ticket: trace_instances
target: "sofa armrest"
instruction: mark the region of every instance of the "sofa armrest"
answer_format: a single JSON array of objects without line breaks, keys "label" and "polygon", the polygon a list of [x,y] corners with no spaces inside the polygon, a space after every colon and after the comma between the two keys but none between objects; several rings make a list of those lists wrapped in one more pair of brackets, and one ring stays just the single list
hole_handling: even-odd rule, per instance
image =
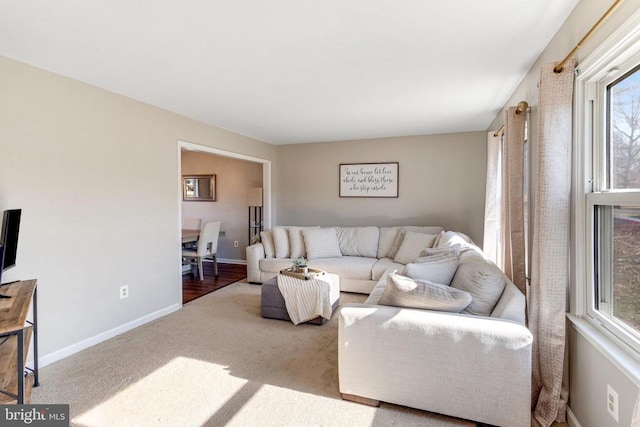
[{"label": "sofa armrest", "polygon": [[527,328],[516,323],[494,318],[374,305],[348,304],[341,308],[339,316],[339,380],[341,393],[383,401],[496,425],[524,426],[530,423],[531,356],[532,336]]},{"label": "sofa armrest", "polygon": [[246,248],[247,270],[247,281],[250,283],[262,283],[261,274],[259,264],[260,259],[265,258],[265,253],[264,248],[262,243],[256,243],[251,245]]}]

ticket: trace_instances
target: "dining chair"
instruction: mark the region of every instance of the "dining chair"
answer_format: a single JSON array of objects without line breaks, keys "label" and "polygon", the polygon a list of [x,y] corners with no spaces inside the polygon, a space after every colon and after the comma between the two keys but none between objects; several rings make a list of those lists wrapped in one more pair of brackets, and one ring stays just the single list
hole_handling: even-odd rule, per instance
[{"label": "dining chair", "polygon": [[202,225],[202,219],[200,218],[183,218],[182,223],[182,229],[193,230],[200,230]]},{"label": "dining chair", "polygon": [[202,263],[204,258],[212,258],[214,265],[214,274],[218,276],[217,255],[217,249],[221,222],[217,221],[215,222],[209,222],[204,224],[195,250],[191,249],[183,249],[182,254],[183,260],[187,260],[190,265],[197,265],[200,281],[203,281],[203,272]]}]

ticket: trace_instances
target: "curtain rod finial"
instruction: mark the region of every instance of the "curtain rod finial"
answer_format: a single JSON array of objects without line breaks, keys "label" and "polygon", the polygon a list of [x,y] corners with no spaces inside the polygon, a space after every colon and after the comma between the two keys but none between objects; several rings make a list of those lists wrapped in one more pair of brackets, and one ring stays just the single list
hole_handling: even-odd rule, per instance
[{"label": "curtain rod finial", "polygon": [[528,108],[528,104],[526,101],[522,101],[518,103],[516,109],[516,114],[519,114],[526,111]]}]

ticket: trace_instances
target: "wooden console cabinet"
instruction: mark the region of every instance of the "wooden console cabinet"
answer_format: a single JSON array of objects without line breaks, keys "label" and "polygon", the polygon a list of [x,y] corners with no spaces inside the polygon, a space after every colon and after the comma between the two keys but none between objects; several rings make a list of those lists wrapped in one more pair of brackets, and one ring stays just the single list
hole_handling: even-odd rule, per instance
[{"label": "wooden console cabinet", "polygon": [[[37,305],[37,288],[36,279],[16,282],[0,287],[0,294],[12,297],[5,299],[0,299],[0,404],[20,404],[29,403],[32,386],[39,386],[38,375]],[[33,368],[26,367],[26,363],[30,342],[33,337]],[[27,320],[30,306],[32,310],[32,321]]]}]

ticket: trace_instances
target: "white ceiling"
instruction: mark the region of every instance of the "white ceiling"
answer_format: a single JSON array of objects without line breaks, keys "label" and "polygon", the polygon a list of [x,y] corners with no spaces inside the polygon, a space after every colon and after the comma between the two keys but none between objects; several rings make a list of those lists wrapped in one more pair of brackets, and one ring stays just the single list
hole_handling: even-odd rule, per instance
[{"label": "white ceiling", "polygon": [[0,55],[31,64],[192,118],[274,144],[298,143],[485,130],[579,0],[450,0],[446,1],[424,0],[135,0],[9,0],[0,2]]}]

